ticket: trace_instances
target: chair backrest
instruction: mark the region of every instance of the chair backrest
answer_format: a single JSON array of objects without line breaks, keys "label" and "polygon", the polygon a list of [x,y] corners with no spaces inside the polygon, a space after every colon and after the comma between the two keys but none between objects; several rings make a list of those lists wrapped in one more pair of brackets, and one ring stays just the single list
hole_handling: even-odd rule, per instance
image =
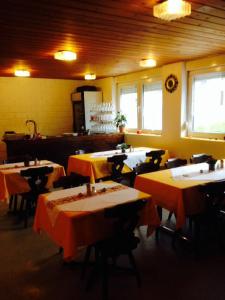
[{"label": "chair backrest", "polygon": [[194,164],[206,162],[209,158],[212,158],[212,155],[208,155],[203,153],[201,154],[193,154],[190,159],[190,163],[193,163]]},{"label": "chair backrest", "polygon": [[206,184],[200,186],[199,189],[204,195],[204,196],[206,207],[209,210],[219,210],[225,203],[225,180],[221,180],[219,181],[206,183]]},{"label": "chair backrest", "polygon": [[122,170],[124,166],[124,162],[127,158],[127,155],[123,154],[119,155],[115,155],[111,157],[108,157],[107,160],[108,163],[112,163],[111,168],[111,176],[113,180],[119,180],[122,176]]},{"label": "chair backrest", "polygon": [[185,159],[175,158],[171,158],[170,160],[169,158],[165,164],[166,168],[171,169],[169,168],[174,168],[186,165],[187,164],[187,160]]},{"label": "chair backrest", "polygon": [[148,157],[150,161],[142,163],[138,165],[134,168],[134,173],[135,171],[136,175],[145,173],[152,172],[160,170],[160,164],[162,160],[162,155],[166,154],[164,150],[155,150],[147,153],[146,152],[146,157]]},{"label": "chair backrest", "polygon": [[146,205],[147,200],[138,200],[136,201],[123,204],[120,204],[111,208],[107,208],[104,210],[104,214],[105,218],[108,218],[115,219],[114,226],[114,235],[118,237],[133,235],[134,230],[138,224],[141,209]]},{"label": "chair backrest", "polygon": [[48,177],[47,175],[53,172],[53,167],[43,166],[44,167],[32,168],[26,169],[21,171],[20,174],[22,176],[26,178],[31,190],[30,191],[33,196],[38,196],[39,194],[47,192],[49,190],[46,188],[47,180],[48,182]]},{"label": "chair backrest", "polygon": [[13,163],[24,162],[28,162],[32,160],[32,156],[28,154],[23,154],[25,155],[8,156],[7,161],[6,159],[5,163]]},{"label": "chair backrest", "polygon": [[58,180],[53,183],[53,187],[56,188],[61,188],[65,189],[75,187],[82,185],[86,183],[90,183],[90,177],[86,176],[83,176],[79,174],[72,172],[70,175],[66,176],[61,176]]}]

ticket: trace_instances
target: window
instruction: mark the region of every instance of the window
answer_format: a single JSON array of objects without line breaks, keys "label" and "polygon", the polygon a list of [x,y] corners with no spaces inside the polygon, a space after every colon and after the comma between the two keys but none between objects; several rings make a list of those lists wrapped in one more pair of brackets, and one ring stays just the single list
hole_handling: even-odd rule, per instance
[{"label": "window", "polygon": [[214,137],[223,138],[225,131],[225,73],[210,73],[206,74],[199,74],[190,76],[191,84],[190,106],[189,121],[189,135],[203,137]]},{"label": "window", "polygon": [[119,105],[119,109],[122,113],[126,115],[127,119],[127,123],[126,127],[131,132],[140,129],[145,133],[149,133],[149,132],[158,134],[161,133],[162,127],[162,83],[158,81],[156,82],[147,83],[145,82],[139,82],[138,84],[122,85],[118,85]]},{"label": "window", "polygon": [[143,126],[142,126],[144,130],[161,131],[162,129],[162,90],[161,83],[158,83],[154,84],[144,84],[143,87]]},{"label": "window", "polygon": [[127,116],[127,128],[136,129],[137,129],[137,90],[136,86],[129,86],[125,87],[121,87],[120,90],[120,111]]}]

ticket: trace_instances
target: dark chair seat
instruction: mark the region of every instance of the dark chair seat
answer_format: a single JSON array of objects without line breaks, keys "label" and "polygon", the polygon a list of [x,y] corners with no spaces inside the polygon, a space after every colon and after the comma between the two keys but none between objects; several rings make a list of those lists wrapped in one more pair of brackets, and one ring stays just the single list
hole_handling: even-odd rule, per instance
[{"label": "dark chair seat", "polygon": [[72,172],[71,174],[67,176],[63,176],[58,179],[58,180],[53,183],[53,187],[56,188],[61,188],[65,189],[75,187],[82,185],[86,183],[90,183],[90,177],[86,176],[83,176],[79,174]]},{"label": "dark chair seat", "polygon": [[210,155],[202,153],[203,154],[193,154],[190,159],[190,163],[193,163],[194,164],[206,162],[208,159],[212,158],[212,155]]},{"label": "dark chair seat", "polygon": [[174,158],[170,158],[170,160],[169,158],[165,164],[166,168],[169,169],[178,167],[183,166],[187,164],[187,160],[186,159]]}]

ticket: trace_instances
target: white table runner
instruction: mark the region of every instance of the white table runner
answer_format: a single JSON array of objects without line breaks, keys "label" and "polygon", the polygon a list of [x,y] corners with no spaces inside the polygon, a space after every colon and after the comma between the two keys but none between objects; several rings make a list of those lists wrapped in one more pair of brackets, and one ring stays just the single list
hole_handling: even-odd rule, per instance
[{"label": "white table runner", "polygon": [[[59,213],[63,211],[86,212],[96,211],[100,210],[120,204],[137,200],[140,196],[140,191],[127,187],[121,190],[103,193],[83,199],[57,205],[56,205],[51,209],[48,208],[48,202],[67,197],[77,196],[80,193],[86,193],[86,186],[80,186],[82,187],[73,188],[60,191],[56,191],[49,194],[46,203],[48,214],[52,224],[54,226],[56,220]],[[106,189],[117,186],[121,186],[120,184],[113,182],[109,183],[105,182],[103,183],[99,183],[95,185],[96,189],[99,190],[106,188]]]},{"label": "white table runner", "polygon": [[194,164],[172,169],[170,170],[173,178],[175,180],[194,180],[211,181],[215,181],[225,179],[225,168],[223,169],[216,168],[215,171],[209,171],[209,165],[206,163],[201,163],[199,164]]}]

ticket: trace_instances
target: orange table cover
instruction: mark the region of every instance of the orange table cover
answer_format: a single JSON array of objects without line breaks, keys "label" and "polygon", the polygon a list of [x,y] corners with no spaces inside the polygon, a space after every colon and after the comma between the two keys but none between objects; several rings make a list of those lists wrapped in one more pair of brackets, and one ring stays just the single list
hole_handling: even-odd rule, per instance
[{"label": "orange table cover", "polygon": [[[189,165],[173,169],[144,174],[137,176],[135,182],[135,188],[147,193],[151,194],[153,199],[157,205],[174,212],[176,216],[176,225],[177,229],[181,228],[185,224],[186,216],[192,215],[201,212],[204,207],[203,197],[199,190],[199,186],[208,182],[220,179],[225,177],[225,170],[217,170],[214,172],[207,172],[208,165],[204,162],[203,164]],[[175,172],[177,176],[173,176]]]},{"label": "orange table cover", "polygon": [[[110,176],[110,172],[109,165],[107,162],[107,158],[108,157],[104,156],[93,157],[93,153],[89,153],[87,154],[73,155],[69,157],[67,173],[70,174],[71,172],[75,172],[80,174],[84,176],[89,176],[91,181],[91,183],[95,183],[95,180],[101,178],[105,177]],[[141,151],[148,152],[154,150],[158,150],[158,149],[143,147],[137,147],[139,148],[134,148],[134,151]],[[166,153],[163,157],[162,164],[164,165],[165,162],[168,158],[168,152],[166,149]],[[126,172],[132,171],[129,167],[125,165],[123,169],[124,174]],[[120,151],[116,151],[111,150],[113,151],[108,151],[112,153],[111,155],[114,155]],[[103,155],[108,152],[103,152],[102,151]],[[129,155],[129,151],[125,154]],[[97,153],[101,154],[101,152]]]},{"label": "orange table cover", "polygon": [[[75,257],[78,253],[78,248],[82,246],[87,246],[110,235],[112,227],[111,225],[111,221],[104,218],[104,209],[96,211],[60,211],[54,225],[52,223],[49,217],[46,204],[50,194],[44,194],[39,197],[34,224],[34,229],[36,232],[45,231],[56,244],[64,249],[64,259],[69,260]],[[149,195],[139,192],[139,199],[148,199],[147,203],[142,212],[140,224],[149,226],[147,232],[149,236],[160,223],[156,208],[153,201]],[[78,188],[73,188],[75,194],[77,189]],[[93,199],[89,200],[93,202]]]},{"label": "orange table cover", "polygon": [[[14,163],[16,164],[12,164],[0,165],[0,199],[3,200],[7,200],[11,194],[12,195],[13,195],[26,192],[30,189],[27,183],[26,179],[19,175],[21,170],[29,168],[30,167],[25,167],[24,168],[23,163]],[[47,165],[48,166],[52,166],[53,168],[53,173],[49,174],[48,177],[48,181],[47,186],[48,188],[52,187],[53,182],[55,181],[65,174],[65,171],[63,166],[47,161],[40,161],[41,164],[37,166],[29,166],[32,167],[39,167]]]}]

